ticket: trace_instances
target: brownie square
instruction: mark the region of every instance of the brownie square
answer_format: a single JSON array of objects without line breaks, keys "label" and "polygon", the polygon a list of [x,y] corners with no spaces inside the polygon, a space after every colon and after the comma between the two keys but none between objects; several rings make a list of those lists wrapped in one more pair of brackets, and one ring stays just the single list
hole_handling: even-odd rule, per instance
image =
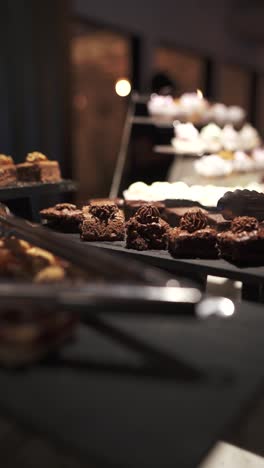
[{"label": "brownie square", "polygon": [[127,232],[126,247],[129,249],[133,249],[141,251],[146,250],[166,250],[168,246],[168,236],[169,226],[160,216],[159,210],[156,206],[147,204],[149,205],[143,205],[130,220],[126,223],[126,234]]},{"label": "brownie square", "polygon": [[31,153],[27,155],[26,162],[16,165],[18,181],[23,182],[57,182],[61,180],[61,174],[59,164],[57,161],[52,161],[48,160],[46,156],[36,152],[37,153]]},{"label": "brownie square", "polygon": [[232,221],[231,228],[229,231],[218,234],[218,243],[221,255],[225,259],[236,264],[253,265],[264,265],[264,229],[259,224],[256,218],[248,217],[237,217]]},{"label": "brownie square", "polygon": [[99,205],[91,205],[83,209],[83,219],[80,228],[82,241],[120,241],[124,240],[125,234],[125,227],[124,216],[121,210],[115,204]]},{"label": "brownie square", "polygon": [[176,258],[217,258],[219,254],[217,243],[217,231],[208,226],[208,220],[206,215],[201,209],[191,209],[185,213],[180,222],[180,226],[170,230],[169,241],[169,251],[172,256]]},{"label": "brownie square", "polygon": [[17,180],[17,172],[16,167],[12,158],[12,157],[1,154],[0,157],[0,187],[5,187],[10,186],[16,184]]},{"label": "brownie square", "polygon": [[64,232],[71,233],[75,233],[79,232],[79,226],[82,220],[82,210],[77,209],[76,205],[71,204],[67,203],[62,203],[54,206],[40,211],[41,218],[45,221],[48,226],[59,231]]}]

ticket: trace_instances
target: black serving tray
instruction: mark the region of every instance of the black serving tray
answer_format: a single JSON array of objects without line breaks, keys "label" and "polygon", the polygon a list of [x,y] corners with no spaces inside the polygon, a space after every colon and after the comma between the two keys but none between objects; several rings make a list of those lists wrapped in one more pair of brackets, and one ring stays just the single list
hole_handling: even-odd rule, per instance
[{"label": "black serving tray", "polygon": [[[248,267],[243,267],[237,266],[222,259],[216,259],[212,260],[204,259],[175,259],[166,251],[157,251],[153,250],[147,251],[138,251],[125,248],[125,242],[89,242],[89,244],[96,248],[105,249],[111,252],[117,253],[128,258],[133,258],[163,269],[168,271],[177,273],[179,271],[187,273],[196,272],[202,274],[224,277],[235,280],[249,283],[260,282],[264,282],[264,266]],[[64,234],[76,241],[80,241],[80,238],[78,234]]]}]

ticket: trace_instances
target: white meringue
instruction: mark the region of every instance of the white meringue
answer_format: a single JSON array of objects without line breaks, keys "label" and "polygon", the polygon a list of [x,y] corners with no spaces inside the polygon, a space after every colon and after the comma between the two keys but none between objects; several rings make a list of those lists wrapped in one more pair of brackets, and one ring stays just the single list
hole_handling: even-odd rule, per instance
[{"label": "white meringue", "polygon": [[189,114],[189,115],[199,113],[197,114],[202,114],[205,110],[207,106],[207,101],[202,97],[197,94],[199,93],[184,93],[179,99],[179,103],[181,108]]},{"label": "white meringue", "polygon": [[240,144],[240,148],[245,151],[250,151],[257,147],[261,145],[261,139],[258,132],[253,126],[249,124],[245,124],[239,133]]},{"label": "white meringue", "polygon": [[222,126],[226,124],[228,119],[228,107],[223,104],[219,103],[212,105],[210,111],[210,115],[211,119],[219,125]]},{"label": "white meringue", "polygon": [[214,153],[220,151],[222,146],[221,143],[221,136],[222,132],[220,127],[214,123],[210,123],[201,130],[200,135],[201,138],[205,145],[205,151],[210,153]]},{"label": "white meringue", "polygon": [[244,109],[238,106],[230,106],[227,110],[227,118],[228,122],[234,125],[238,125],[242,123],[246,116],[246,113]]},{"label": "white meringue", "polygon": [[252,158],[254,162],[257,169],[264,169],[264,149],[262,148],[257,148],[253,150],[252,154]]},{"label": "white meringue", "polygon": [[205,148],[205,144],[201,139],[198,131],[193,124],[189,123],[183,123],[175,122],[174,125],[175,135],[176,135],[174,139],[172,139],[172,143],[177,153],[182,154],[200,154],[204,152]]},{"label": "white meringue", "polygon": [[173,118],[177,115],[177,107],[174,100],[172,96],[163,96],[155,94],[152,94],[149,101],[147,105],[149,113],[154,116],[161,116]]},{"label": "white meringue", "polygon": [[227,151],[235,151],[239,149],[240,149],[240,136],[238,132],[236,131],[232,125],[227,125],[223,128],[221,136],[221,141],[223,149]]}]

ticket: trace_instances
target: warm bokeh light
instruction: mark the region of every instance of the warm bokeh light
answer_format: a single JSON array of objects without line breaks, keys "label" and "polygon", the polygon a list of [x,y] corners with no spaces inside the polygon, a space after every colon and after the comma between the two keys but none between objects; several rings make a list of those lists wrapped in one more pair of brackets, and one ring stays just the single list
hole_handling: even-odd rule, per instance
[{"label": "warm bokeh light", "polygon": [[130,94],[131,90],[131,85],[128,79],[120,79],[116,82],[115,86],[115,90],[118,96],[123,97],[127,96]]},{"label": "warm bokeh light", "polygon": [[203,94],[201,90],[199,89],[197,89],[197,96],[201,99],[203,99]]}]

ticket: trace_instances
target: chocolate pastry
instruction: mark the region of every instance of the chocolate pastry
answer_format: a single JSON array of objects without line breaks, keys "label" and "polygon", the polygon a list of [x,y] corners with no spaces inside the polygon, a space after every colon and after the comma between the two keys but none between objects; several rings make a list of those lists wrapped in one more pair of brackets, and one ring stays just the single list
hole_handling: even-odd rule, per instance
[{"label": "chocolate pastry", "polygon": [[0,187],[5,187],[15,185],[17,181],[17,172],[16,167],[13,160],[11,156],[7,156],[3,154],[0,154]]},{"label": "chocolate pastry", "polygon": [[217,258],[219,253],[217,246],[217,232],[208,225],[208,219],[205,213],[201,210],[197,208],[192,209],[187,211],[181,219],[180,222],[180,226],[173,229],[171,229],[169,239],[169,251],[173,257],[178,258]]},{"label": "chocolate pastry", "polygon": [[124,201],[122,198],[115,197],[117,198],[101,198],[89,199],[87,203],[84,205],[95,205],[100,204],[98,205],[105,204],[116,204],[119,209],[123,209]]},{"label": "chocolate pastry", "polygon": [[80,226],[81,235],[81,239],[85,241],[119,241],[124,240],[125,231],[124,216],[121,210],[114,204],[108,204],[102,205],[90,205],[83,208],[83,220]]},{"label": "chocolate pastry", "polygon": [[165,204],[162,202],[153,202],[149,203],[145,201],[139,200],[125,200],[124,203],[124,209],[125,217],[126,221],[127,221],[136,214],[137,211],[143,206],[149,205],[154,206],[159,209],[160,217],[166,220],[165,208]]},{"label": "chocolate pastry", "polygon": [[82,219],[82,210],[77,209],[76,205],[71,204],[67,203],[61,203],[49,208],[40,211],[41,218],[45,221],[48,226],[63,232],[74,233],[79,232],[79,225]]},{"label": "chocolate pastry", "polygon": [[254,217],[260,221],[264,221],[264,193],[260,193],[256,191],[244,190],[236,190],[233,192],[227,192],[218,202],[217,208],[222,214],[225,219],[230,220],[238,216],[250,216]]},{"label": "chocolate pastry", "polygon": [[34,152],[28,154],[26,158],[26,162],[17,165],[17,171],[18,181],[23,182],[57,182],[61,180],[61,176],[59,164],[57,161],[51,161],[43,154],[38,152]]},{"label": "chocolate pastry", "polygon": [[128,249],[143,250],[166,250],[168,243],[168,237],[169,225],[160,217],[160,213],[156,205],[146,204],[140,208],[130,220],[126,223],[127,239],[126,246]]},{"label": "chocolate pastry", "polygon": [[218,243],[222,257],[234,263],[243,264],[247,265],[252,264],[257,265],[264,264],[264,231],[256,218],[244,216],[246,217],[237,217],[233,219],[230,230],[226,232],[218,234]]}]

